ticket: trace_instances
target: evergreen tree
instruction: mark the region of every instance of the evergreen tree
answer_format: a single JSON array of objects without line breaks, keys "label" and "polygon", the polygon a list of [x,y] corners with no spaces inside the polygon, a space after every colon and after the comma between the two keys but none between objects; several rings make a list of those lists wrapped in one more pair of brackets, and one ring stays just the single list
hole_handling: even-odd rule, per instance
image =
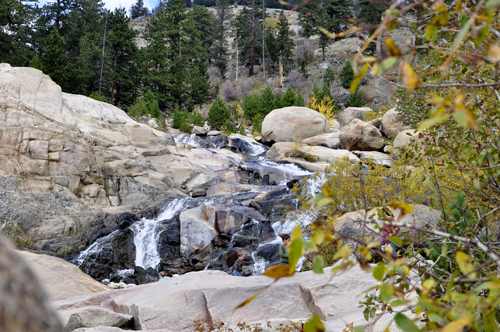
[{"label": "evergreen tree", "polygon": [[355,76],[354,73],[351,62],[347,59],[346,61],[339,76],[340,78],[342,87],[347,88],[345,89],[349,88]]},{"label": "evergreen tree", "polygon": [[197,66],[195,66],[190,70],[189,77],[189,92],[190,100],[189,105],[191,103],[190,110],[192,112],[194,104],[200,104],[200,108],[210,97],[210,90],[209,76],[207,71],[207,67],[200,61]]},{"label": "evergreen tree", "polygon": [[38,55],[35,54],[35,55],[32,60],[29,66],[33,68],[38,69],[43,71],[43,66],[42,66],[39,58]]},{"label": "evergreen tree", "polygon": [[282,98],[281,103],[282,107],[286,107],[293,106],[295,105],[296,97],[296,96],[293,90],[289,87],[286,91]]},{"label": "evergreen tree", "polygon": [[346,103],[345,107],[362,107],[366,105],[366,97],[364,93],[358,87],[355,92],[354,94],[350,94],[349,98]]},{"label": "evergreen tree", "polygon": [[219,70],[223,79],[227,70],[227,58],[226,37],[228,30],[228,24],[231,12],[230,7],[230,0],[217,0],[216,4],[216,8],[213,21],[214,21],[213,30],[214,43],[211,51],[212,55],[211,57],[214,59],[214,64]]},{"label": "evergreen tree", "polygon": [[219,97],[217,97],[214,103],[211,107],[209,111],[207,120],[209,125],[214,128],[221,129],[229,121],[231,117],[230,113],[225,104],[223,100]]},{"label": "evergreen tree", "polygon": [[149,15],[149,10],[148,8],[144,6],[144,1],[142,0],[137,0],[137,2],[131,6],[130,11],[130,18],[133,19],[140,17]]},{"label": "evergreen tree", "polygon": [[[356,18],[365,24],[374,26],[380,24],[382,17],[382,15],[388,7],[384,5],[372,3],[367,1],[362,0],[356,3],[356,8],[359,12]],[[367,51],[375,52],[375,44],[371,43],[368,48]],[[375,29],[367,29],[370,35],[374,32]]]},{"label": "evergreen tree", "polygon": [[307,79],[309,75],[306,67],[306,63],[305,59],[302,59],[300,63],[300,66],[298,72],[302,75],[304,79]]},{"label": "evergreen tree", "polygon": [[35,19],[36,9],[28,4],[31,1],[5,0],[0,1],[0,63],[4,62],[16,66],[27,66],[34,55],[34,50],[32,46],[36,43],[33,38],[36,31],[33,28]]},{"label": "evergreen tree", "polygon": [[251,10],[244,8],[236,18],[235,22],[236,38],[238,44],[239,58],[239,62],[245,64],[249,69],[248,75],[251,76],[254,74],[254,65],[260,63],[260,54],[262,54],[262,43],[257,37],[257,27],[263,27],[263,13],[257,6],[254,0],[252,0],[252,5]]},{"label": "evergreen tree", "polygon": [[331,33],[338,33],[342,31],[342,25],[348,24],[345,21],[352,16],[351,3],[349,0],[325,0],[321,1],[313,1],[306,4],[301,8],[299,19],[304,30],[304,36],[308,37],[315,36],[320,36],[320,45],[319,45],[323,52],[323,61],[325,61],[325,49],[331,39],[317,27],[321,27]]},{"label": "evergreen tree", "polygon": [[67,58],[65,48],[64,41],[55,28],[53,28],[51,32],[47,41],[47,49],[42,58],[42,64],[44,68],[44,73],[50,76],[53,81],[60,86],[65,91],[67,82],[66,71],[66,64]]},{"label": "evergreen tree", "polygon": [[111,80],[111,90],[110,103],[115,104],[120,103],[129,104],[135,99],[135,95],[137,83],[134,79],[136,66],[135,67],[137,48],[134,41],[135,31],[127,26],[130,20],[125,13],[125,9],[116,9],[109,17],[108,24],[109,33],[106,40],[111,58],[109,79]]},{"label": "evergreen tree", "polygon": [[305,102],[301,93],[299,91],[296,95],[295,103],[294,106],[298,106],[303,107],[305,106]]},{"label": "evergreen tree", "polygon": [[275,105],[275,97],[273,94],[272,89],[268,86],[267,85],[261,96],[261,105],[263,113],[266,115],[272,111],[274,109]]},{"label": "evergreen tree", "polygon": [[292,51],[295,46],[292,36],[293,34],[289,27],[289,23],[282,10],[275,31],[273,27],[269,27],[266,32],[266,46],[275,67],[277,67],[281,56],[284,72],[287,73],[293,64],[293,53]]},{"label": "evergreen tree", "polygon": [[335,81],[335,75],[331,67],[328,67],[325,72],[324,76],[323,77],[323,83],[328,86],[329,89],[331,89],[333,85],[334,79]]},{"label": "evergreen tree", "polygon": [[261,102],[261,98],[256,94],[252,94],[247,96],[243,99],[242,106],[243,109],[245,114],[249,119],[253,119],[254,116],[263,112],[263,108]]},{"label": "evergreen tree", "polygon": [[198,42],[202,49],[206,50],[203,54],[201,60],[205,62],[210,59],[210,51],[214,44],[215,38],[212,32],[213,27],[215,23],[212,15],[209,10],[204,7],[197,5],[196,4],[190,12],[189,11],[190,18],[194,24],[195,29],[198,33]]}]

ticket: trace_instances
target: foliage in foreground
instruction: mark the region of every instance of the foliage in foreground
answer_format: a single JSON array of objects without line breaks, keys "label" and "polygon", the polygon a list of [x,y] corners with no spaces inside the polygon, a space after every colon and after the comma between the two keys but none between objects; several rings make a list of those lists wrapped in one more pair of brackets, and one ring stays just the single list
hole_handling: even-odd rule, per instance
[{"label": "foliage in foreground", "polygon": [[[411,169],[418,170],[419,186],[433,185],[427,196],[428,204],[442,212],[440,218],[420,227],[403,222],[402,217],[413,212],[413,206],[404,201],[408,198],[390,197],[385,190],[379,190],[379,199],[373,203],[365,186],[370,173],[357,172],[360,194],[356,200],[367,213],[357,221],[361,236],[355,238],[338,232],[328,218],[351,201],[346,200],[338,204],[335,192],[325,185],[321,193],[308,202],[310,207],[331,209],[330,214],[321,212],[306,234],[298,224],[293,232],[289,251],[290,265],[279,265],[266,270],[265,275],[275,279],[293,276],[298,258],[307,253],[316,254],[323,242],[338,243],[333,259],[344,259],[332,272],[336,272],[358,264],[378,282],[362,302],[366,319],[373,324],[385,313],[393,313],[396,325],[404,331],[498,331],[500,319],[499,237],[500,195],[500,97],[498,93],[500,53],[497,36],[500,29],[499,0],[488,0],[480,3],[458,2],[448,5],[444,1],[404,3],[394,2],[382,17],[382,22],[355,57],[352,67],[355,71],[361,56],[362,67],[349,85],[354,95],[364,74],[380,75],[399,63],[402,82],[410,92],[417,89],[427,103],[416,101],[407,114],[418,114],[418,106],[425,110],[421,118],[407,117],[421,132],[422,137],[402,150],[402,161]],[[419,35],[407,54],[403,54],[390,37],[390,31],[404,22],[401,15],[414,10],[415,20],[413,27]],[[381,246],[382,229],[402,229],[387,238],[396,248],[396,252],[389,246]],[[322,274],[325,260],[321,255],[315,255],[312,270]],[[372,43],[376,44],[376,56],[361,55]],[[380,52],[383,39],[388,53],[387,58]],[[409,309],[417,315],[413,320],[404,313]],[[318,323],[309,331],[320,331],[324,328]],[[320,319],[315,316],[309,322],[316,322]],[[411,241],[405,235],[412,233]],[[375,267],[367,264],[376,261]],[[354,331],[364,330],[355,326]]]}]

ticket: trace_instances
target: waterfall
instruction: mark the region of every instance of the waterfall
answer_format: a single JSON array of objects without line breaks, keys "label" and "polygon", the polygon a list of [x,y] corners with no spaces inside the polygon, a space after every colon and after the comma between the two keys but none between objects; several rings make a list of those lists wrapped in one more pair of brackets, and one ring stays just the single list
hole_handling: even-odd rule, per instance
[{"label": "waterfall", "polygon": [[87,260],[93,255],[96,254],[96,258],[99,253],[107,246],[111,247],[111,242],[117,234],[119,230],[115,230],[112,233],[97,240],[90,246],[84,251],[80,252],[79,256],[72,261],[79,267]]},{"label": "waterfall", "polygon": [[192,199],[188,197],[174,199],[164,207],[163,211],[159,214],[157,218],[151,219],[142,218],[142,219],[131,226],[131,228],[134,233],[134,242],[136,249],[136,254],[135,265],[140,266],[146,269],[150,267],[155,268],[157,267],[161,260],[158,250],[158,241],[159,233],[157,229],[160,222],[164,220],[171,219],[178,213],[186,207],[188,202]]},{"label": "waterfall", "polygon": [[175,142],[183,143],[198,147],[199,145],[198,143],[196,134],[182,134],[173,137]]}]

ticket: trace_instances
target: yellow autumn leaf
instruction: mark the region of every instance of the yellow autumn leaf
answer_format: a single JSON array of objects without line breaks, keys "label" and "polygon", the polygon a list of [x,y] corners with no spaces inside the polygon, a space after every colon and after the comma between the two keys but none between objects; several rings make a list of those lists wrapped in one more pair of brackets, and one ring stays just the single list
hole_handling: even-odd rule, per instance
[{"label": "yellow autumn leaf", "polygon": [[402,68],[403,81],[409,91],[412,91],[415,87],[419,86],[420,87],[422,85],[420,77],[416,74],[409,63],[403,61]]},{"label": "yellow autumn leaf", "polygon": [[284,277],[289,277],[293,275],[293,274],[294,273],[290,274],[290,268],[288,264],[279,264],[266,269],[263,275],[276,279],[278,279]]},{"label": "yellow autumn leaf", "polygon": [[456,260],[460,270],[466,277],[471,278],[476,278],[477,276],[476,272],[474,272],[474,268],[475,268],[471,257],[465,253],[461,251],[458,251],[456,255]]},{"label": "yellow autumn leaf", "polygon": [[390,37],[387,37],[385,40],[385,45],[389,56],[400,57],[402,56],[402,53],[394,42]]}]

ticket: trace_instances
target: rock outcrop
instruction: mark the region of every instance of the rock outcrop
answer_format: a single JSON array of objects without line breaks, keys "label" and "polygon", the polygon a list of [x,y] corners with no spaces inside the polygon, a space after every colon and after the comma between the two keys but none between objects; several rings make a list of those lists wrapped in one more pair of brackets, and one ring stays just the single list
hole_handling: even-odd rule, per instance
[{"label": "rock outcrop", "polygon": [[353,151],[357,150],[364,151],[376,151],[384,147],[385,143],[385,139],[377,128],[356,118],[350,121],[348,125],[342,127],[339,138],[342,149]]},{"label": "rock outcrop", "polygon": [[65,299],[79,295],[91,294],[108,290],[106,286],[101,283],[96,281],[81,271],[78,267],[59,258],[51,256],[36,254],[25,251],[17,251],[17,254],[25,261],[36,276],[52,301],[56,301]]},{"label": "rock outcrop", "polygon": [[320,113],[305,107],[286,107],[279,109],[275,109],[266,116],[262,124],[262,140],[264,143],[287,142],[291,142],[298,139],[303,139],[330,132],[330,126],[328,120]]},{"label": "rock outcrop", "polygon": [[266,158],[279,160],[282,158],[292,157],[305,158],[307,161],[333,163],[346,157],[353,163],[359,163],[359,158],[347,150],[337,150],[328,148],[321,146],[314,146],[298,145],[295,143],[289,142],[275,143],[266,154]]},{"label": "rock outcrop", "polygon": [[366,117],[365,112],[370,111],[371,111],[371,109],[366,107],[348,107],[339,113],[337,117],[337,121],[339,122],[341,128],[347,125],[354,119],[359,119],[363,121],[367,118]]},{"label": "rock outcrop", "polygon": [[385,113],[381,119],[382,130],[385,136],[389,138],[393,138],[397,136],[401,132],[406,129],[405,127],[398,117],[398,112],[394,108],[389,110]]},{"label": "rock outcrop", "polygon": [[139,286],[133,288],[109,291],[56,302],[55,305],[63,320],[68,320],[71,315],[92,307],[99,307],[134,316],[135,329],[145,330],[168,329],[172,331],[193,331],[193,320],[205,320],[212,324],[224,323],[234,327],[238,322],[252,323],[285,318],[305,320],[316,314],[323,320],[328,331],[341,331],[347,324],[352,323],[356,326],[365,324],[362,312],[362,308],[358,308],[362,293],[376,283],[373,277],[357,267],[332,277],[326,268],[324,275],[316,275],[311,271],[298,273],[294,277],[281,279],[243,308],[235,310],[236,306],[266,285],[272,283],[272,279],[262,276],[255,276],[245,278],[201,272],[192,273],[151,284]]}]

